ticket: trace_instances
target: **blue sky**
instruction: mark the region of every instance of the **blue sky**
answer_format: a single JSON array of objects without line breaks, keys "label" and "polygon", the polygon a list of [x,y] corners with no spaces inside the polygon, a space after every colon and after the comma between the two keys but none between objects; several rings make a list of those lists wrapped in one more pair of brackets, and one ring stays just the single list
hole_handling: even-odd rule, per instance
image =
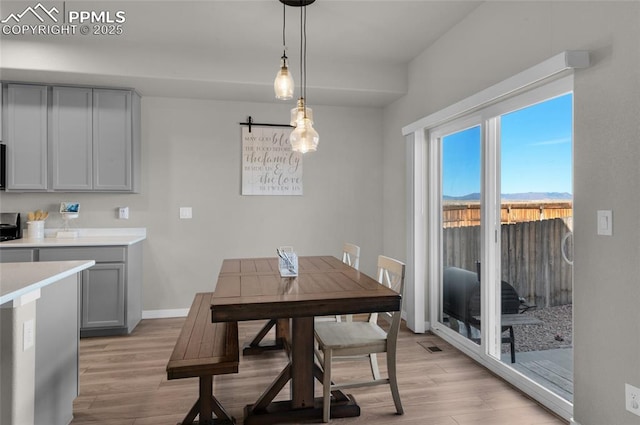
[{"label": "blue sky", "polygon": [[[572,193],[572,94],[562,96],[501,116],[501,193],[554,192],[563,192]],[[459,196],[480,192],[481,166],[480,138],[482,129],[478,126],[445,137],[443,144],[443,195]]]}]

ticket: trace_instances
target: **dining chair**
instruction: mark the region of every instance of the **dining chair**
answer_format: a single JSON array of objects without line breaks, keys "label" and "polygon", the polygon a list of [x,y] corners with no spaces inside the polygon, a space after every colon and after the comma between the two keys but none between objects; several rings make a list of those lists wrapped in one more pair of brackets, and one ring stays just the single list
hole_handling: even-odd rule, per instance
[{"label": "dining chair", "polygon": [[[343,246],[342,262],[355,269],[358,270],[359,266],[360,254],[360,247],[357,245],[345,242]],[[341,322],[342,320],[341,315],[336,315],[334,316],[326,316],[316,317],[316,322],[329,321],[334,321]],[[345,315],[345,321],[353,321],[353,315]]]},{"label": "dining chair", "polygon": [[[374,313],[370,314],[368,321],[344,322],[323,322],[315,324],[315,335],[320,355],[320,360],[324,372],[323,383],[323,422],[329,422],[330,412],[331,391],[342,389],[375,385],[389,384],[397,413],[404,414],[398,389],[396,371],[396,361],[397,341],[401,319],[402,302],[399,311]],[[369,356],[370,363],[373,380],[344,383],[332,383],[332,363],[335,358],[361,356]],[[378,259],[378,281],[403,296],[405,265],[400,261],[381,255]],[[386,353],[388,378],[381,378],[378,367],[376,353]],[[388,324],[387,331],[376,323],[380,315]]]},{"label": "dining chair", "polygon": [[342,261],[346,264],[356,269],[359,269],[360,251],[360,247],[357,245],[345,242],[343,245],[343,254]]},{"label": "dining chair", "polygon": [[[345,242],[343,245],[343,253],[342,262],[352,267],[357,270],[359,269],[360,251],[360,246],[351,243]],[[345,319],[349,322],[353,320],[353,315],[349,314],[350,315],[345,315]],[[342,319],[340,315],[336,315],[336,321],[340,322]]]}]

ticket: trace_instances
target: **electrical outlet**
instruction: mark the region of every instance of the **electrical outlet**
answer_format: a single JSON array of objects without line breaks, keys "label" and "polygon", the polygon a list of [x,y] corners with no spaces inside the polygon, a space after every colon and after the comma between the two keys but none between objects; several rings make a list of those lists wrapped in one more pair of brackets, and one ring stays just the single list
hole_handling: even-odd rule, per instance
[{"label": "electrical outlet", "polygon": [[23,351],[25,351],[32,347],[33,347],[35,338],[34,319],[31,319],[24,322],[23,327]]},{"label": "electrical outlet", "polygon": [[626,410],[636,415],[640,416],[640,389],[628,384],[625,384],[625,396]]},{"label": "electrical outlet", "polygon": [[119,219],[129,219],[129,207],[120,207],[118,212],[119,214]]}]

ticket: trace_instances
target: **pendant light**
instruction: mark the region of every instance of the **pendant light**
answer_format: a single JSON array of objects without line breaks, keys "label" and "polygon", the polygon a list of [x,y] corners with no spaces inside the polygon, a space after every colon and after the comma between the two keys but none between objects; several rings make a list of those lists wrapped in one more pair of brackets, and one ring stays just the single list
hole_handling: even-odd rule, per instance
[{"label": "pendant light", "polygon": [[279,0],[283,3],[300,7],[300,70],[301,94],[296,107],[291,110],[291,125],[296,127],[291,133],[289,139],[293,151],[303,153],[316,151],[319,140],[319,136],[317,132],[313,127],[313,121],[312,110],[306,106],[306,22],[306,8],[307,4],[311,4],[314,0],[301,0],[297,2],[293,0]]},{"label": "pendant light", "polygon": [[283,47],[283,54],[281,58],[280,70],[278,72],[274,81],[275,98],[282,100],[287,100],[292,99],[295,85],[293,78],[290,72],[289,72],[286,53],[286,43],[285,39],[286,21],[286,6],[283,2],[283,29],[282,33]]}]

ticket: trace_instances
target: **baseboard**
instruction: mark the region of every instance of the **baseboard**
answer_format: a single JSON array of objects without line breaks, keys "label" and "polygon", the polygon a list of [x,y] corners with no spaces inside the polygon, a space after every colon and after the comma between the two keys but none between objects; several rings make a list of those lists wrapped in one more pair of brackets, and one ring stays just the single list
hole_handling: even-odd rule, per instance
[{"label": "baseboard", "polygon": [[581,425],[576,421],[574,419],[574,418],[571,418],[570,421],[570,425]]},{"label": "baseboard", "polygon": [[190,309],[186,308],[184,309],[157,310],[150,310],[142,312],[142,319],[150,319],[167,318],[182,317],[186,317]]}]

